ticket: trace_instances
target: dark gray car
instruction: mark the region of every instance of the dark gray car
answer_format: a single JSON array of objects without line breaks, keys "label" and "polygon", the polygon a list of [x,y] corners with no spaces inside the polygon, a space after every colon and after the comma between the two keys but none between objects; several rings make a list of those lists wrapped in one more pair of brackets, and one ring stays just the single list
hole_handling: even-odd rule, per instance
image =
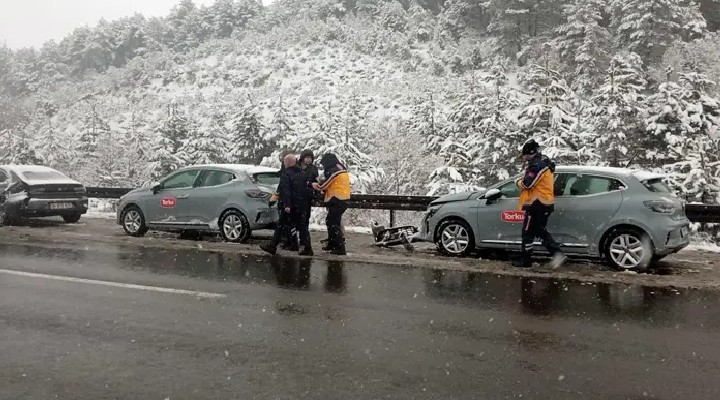
[{"label": "dark gray car", "polygon": [[1,223],[14,224],[25,218],[48,217],[59,216],[69,223],[75,223],[79,221],[82,215],[87,213],[88,207],[88,200],[85,187],[81,184],[58,171],[44,166],[16,165],[1,165],[0,170],[0,212],[2,219]]},{"label": "dark gray car", "polygon": [[[685,215],[684,202],[673,194],[663,182],[663,176],[648,172],[614,168],[588,167],[557,167],[555,178],[555,212],[550,218],[548,228],[567,254],[603,258],[616,268],[623,269],[642,268],[689,245],[689,221]],[[432,203],[422,222],[420,238],[436,243],[440,251],[446,255],[465,256],[478,249],[520,251],[521,229],[523,214],[518,208],[519,189],[515,183],[519,176],[489,187],[487,191],[459,193],[441,197]],[[541,251],[540,243],[535,243]]]},{"label": "dark gray car", "polygon": [[279,171],[273,168],[237,164],[201,165],[179,169],[151,187],[134,190],[121,198],[118,208],[117,221],[129,236],[143,236],[148,230],[218,232],[228,242],[241,242],[249,238],[253,230],[273,228],[278,221],[278,210],[268,205],[268,200],[279,182]]}]

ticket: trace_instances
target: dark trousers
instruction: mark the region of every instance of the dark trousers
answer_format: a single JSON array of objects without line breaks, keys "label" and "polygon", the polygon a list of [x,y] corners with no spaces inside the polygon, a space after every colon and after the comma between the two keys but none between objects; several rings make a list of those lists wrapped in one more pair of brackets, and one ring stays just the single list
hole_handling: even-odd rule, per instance
[{"label": "dark trousers", "polygon": [[309,204],[306,206],[293,208],[290,213],[286,213],[284,210],[280,210],[278,226],[274,233],[272,245],[277,247],[286,237],[290,245],[296,242],[295,232],[299,233],[300,246],[311,247],[311,242],[309,230],[309,224],[311,208]]},{"label": "dark trousers", "polygon": [[282,243],[283,241],[287,241],[287,245],[292,245],[295,241],[295,236],[293,232],[294,228],[294,224],[292,219],[292,215],[288,213],[281,209],[279,212],[279,216],[278,225],[275,230],[272,242],[272,246],[276,247]]},{"label": "dark trousers", "polygon": [[309,248],[311,247],[311,239],[309,230],[309,226],[311,211],[311,205],[309,201],[308,203],[293,210],[292,217],[295,227],[299,235],[300,245]]},{"label": "dark trousers", "polygon": [[347,202],[334,198],[326,203],[327,209],[326,225],[328,232],[329,246],[333,248],[340,248],[345,245],[345,239],[341,227],[343,215],[347,209]]},{"label": "dark trousers", "polygon": [[545,205],[537,201],[531,205],[524,208],[525,214],[523,224],[521,258],[524,266],[530,266],[533,253],[533,245],[535,238],[540,238],[542,243],[553,256],[561,250],[550,233],[546,229],[549,217],[554,211],[554,205]]}]

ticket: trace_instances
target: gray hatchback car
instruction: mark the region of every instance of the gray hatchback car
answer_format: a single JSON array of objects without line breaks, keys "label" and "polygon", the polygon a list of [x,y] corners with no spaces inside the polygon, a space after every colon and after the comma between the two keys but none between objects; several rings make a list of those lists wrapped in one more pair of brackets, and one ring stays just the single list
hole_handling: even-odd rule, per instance
[{"label": "gray hatchback car", "polygon": [[137,189],[121,197],[118,207],[117,221],[129,236],[142,236],[149,230],[215,232],[219,232],[223,239],[230,242],[242,242],[249,238],[253,230],[274,228],[278,220],[278,211],[267,204],[279,181],[279,171],[273,168],[236,164],[226,165],[200,165],[179,169],[150,188]]},{"label": "gray hatchback car", "polygon": [[[567,254],[586,257],[602,258],[617,269],[643,269],[665,256],[677,252],[689,244],[689,221],[686,216],[684,202],[673,194],[660,175],[648,172],[614,168],[570,166],[558,167],[555,173],[555,212],[549,219],[548,229]],[[518,176],[490,187],[487,191],[461,193],[444,196],[432,202],[422,222],[420,239],[435,243],[443,254],[456,256],[466,256],[477,250],[520,251],[523,212],[517,210],[519,193],[516,183]]]}]

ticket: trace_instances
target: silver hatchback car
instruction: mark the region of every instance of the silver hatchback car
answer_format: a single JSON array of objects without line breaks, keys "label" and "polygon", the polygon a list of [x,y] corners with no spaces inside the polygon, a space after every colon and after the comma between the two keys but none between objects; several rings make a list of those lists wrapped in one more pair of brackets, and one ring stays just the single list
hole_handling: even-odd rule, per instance
[{"label": "silver hatchback car", "polygon": [[273,168],[236,164],[227,165],[200,165],[179,169],[150,188],[136,189],[121,197],[118,207],[117,221],[129,236],[142,236],[149,230],[215,232],[219,232],[223,239],[230,242],[242,242],[249,238],[253,230],[274,228],[278,220],[278,211],[267,204],[279,181],[279,171]]},{"label": "silver hatchback car", "polygon": [[[548,229],[567,254],[571,255],[604,259],[616,269],[643,269],[660,259],[689,245],[689,221],[686,216],[684,202],[673,194],[660,175],[648,172],[614,168],[569,166],[557,168],[555,172],[555,211],[550,217]],[[466,256],[476,250],[520,251],[523,211],[517,211],[519,192],[516,182],[519,176],[490,187],[487,191],[461,193],[444,196],[432,202],[422,222],[420,239],[435,243],[443,254],[455,256]]]}]

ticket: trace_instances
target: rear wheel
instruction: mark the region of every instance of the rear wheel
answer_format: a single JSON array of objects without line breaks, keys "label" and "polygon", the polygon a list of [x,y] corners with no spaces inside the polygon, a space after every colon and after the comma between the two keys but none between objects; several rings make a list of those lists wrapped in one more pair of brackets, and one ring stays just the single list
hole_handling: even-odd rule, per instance
[{"label": "rear wheel", "polygon": [[247,219],[244,214],[236,210],[229,210],[222,215],[219,226],[221,236],[225,241],[233,243],[241,243],[247,241],[251,235],[251,230]]},{"label": "rear wheel", "polygon": [[123,228],[127,235],[135,237],[139,237],[144,236],[148,229],[146,225],[145,219],[143,214],[139,208],[135,206],[130,206],[123,211],[121,218]]},{"label": "rear wheel", "polygon": [[62,216],[63,220],[67,223],[71,223],[73,224],[78,222],[81,218],[81,214],[73,214],[69,215],[66,215]]},{"label": "rear wheel", "polygon": [[467,257],[474,249],[475,245],[473,232],[469,224],[462,220],[446,220],[441,223],[437,230],[435,242],[440,252],[445,255],[457,257]]},{"label": "rear wheel", "polygon": [[611,232],[606,239],[605,244],[604,254],[607,261],[613,268],[620,270],[646,270],[650,265],[654,257],[654,252],[652,243],[649,237],[642,231],[631,229],[618,229]]}]

